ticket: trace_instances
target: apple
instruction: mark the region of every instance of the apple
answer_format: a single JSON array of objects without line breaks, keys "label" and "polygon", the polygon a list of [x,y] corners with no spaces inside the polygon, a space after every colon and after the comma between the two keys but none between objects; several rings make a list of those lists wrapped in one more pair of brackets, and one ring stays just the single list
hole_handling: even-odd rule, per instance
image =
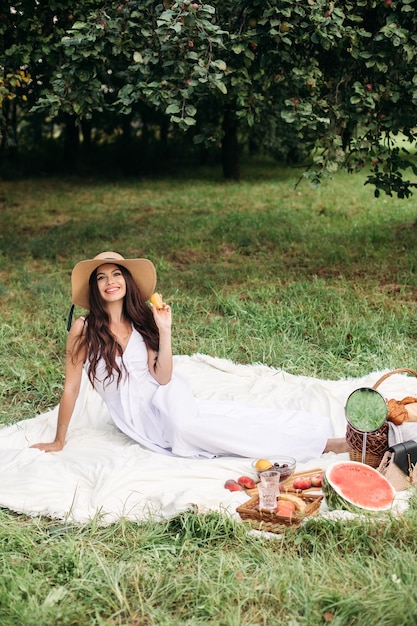
[{"label": "apple", "polygon": [[237,483],[242,487],[249,489],[253,489],[255,487],[255,483],[253,479],[247,476],[242,476],[237,479]]},{"label": "apple", "polygon": [[323,475],[321,472],[320,474],[316,474],[311,477],[311,485],[314,487],[322,487],[322,481]]},{"label": "apple", "polygon": [[240,491],[243,489],[242,488],[235,480],[231,479],[230,479],[226,481],[224,485],[225,488],[232,492],[236,491]]},{"label": "apple", "polygon": [[300,476],[300,477],[295,478],[293,482],[293,488],[297,490],[301,490],[308,489],[312,486],[311,479],[308,477],[304,476]]}]

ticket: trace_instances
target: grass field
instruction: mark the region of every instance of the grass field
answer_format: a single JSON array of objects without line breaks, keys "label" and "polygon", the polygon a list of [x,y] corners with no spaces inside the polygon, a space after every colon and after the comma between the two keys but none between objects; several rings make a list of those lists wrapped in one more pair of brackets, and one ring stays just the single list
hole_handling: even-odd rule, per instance
[{"label": "grass field", "polygon": [[[295,186],[301,172],[260,163],[243,168],[242,183],[224,183],[218,170],[206,170],[173,178],[132,180],[44,179],[0,183],[0,423],[8,424],[55,406],[62,390],[66,318],[70,302],[70,271],[76,262],[105,250],[115,250],[127,257],[146,256],[155,263],[158,273],[158,289],[172,305],[175,323],[173,348],[177,354],[205,353],[243,363],[261,362],[299,374],[335,379],[361,375],[384,368],[416,367],[417,323],[417,199],[374,198],[372,188],[363,186],[362,176],[341,175],[314,191],[304,181]],[[198,515],[189,512],[162,524],[121,522],[103,528],[96,519],[86,526],[74,527],[49,519],[31,519],[0,509],[0,625],[5,626],[109,625],[118,626],[202,625],[257,626],[273,623],[288,626],[344,625],[371,626],[413,625],[417,622],[416,560],[417,504],[414,498],[405,519],[343,523],[321,521],[273,542],[248,536],[244,526],[218,514]]]}]

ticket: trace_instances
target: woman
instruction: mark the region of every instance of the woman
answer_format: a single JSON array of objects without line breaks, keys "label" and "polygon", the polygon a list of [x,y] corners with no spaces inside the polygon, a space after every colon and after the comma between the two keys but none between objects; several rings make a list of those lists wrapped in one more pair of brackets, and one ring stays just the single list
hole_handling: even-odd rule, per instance
[{"label": "woman", "polygon": [[302,462],[328,451],[342,452],[347,450],[345,439],[330,439],[332,429],[328,418],[303,411],[262,408],[226,401],[199,400],[194,398],[186,381],[173,371],[173,360],[171,344],[171,308],[164,302],[161,309],[147,303],[157,284],[154,265],[148,259],[125,259],[116,252],[104,252],[89,260],[79,262],[72,271],[72,303],[89,310],[89,314],[76,320],[70,329],[67,340],[65,384],[59,407],[56,435],[53,442],[32,445],[45,452],[61,451],[64,446],[67,431],[79,392],[83,368],[94,387],[106,404],[114,422],[120,430],[147,448],[161,453],[194,458],[210,458],[222,455],[253,457],[287,454]]}]

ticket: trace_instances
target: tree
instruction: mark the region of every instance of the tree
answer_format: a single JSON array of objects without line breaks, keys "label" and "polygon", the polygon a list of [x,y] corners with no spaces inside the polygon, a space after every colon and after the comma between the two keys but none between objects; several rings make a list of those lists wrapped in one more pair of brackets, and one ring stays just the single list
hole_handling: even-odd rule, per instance
[{"label": "tree", "polygon": [[62,59],[51,74],[41,96],[37,98],[33,111],[48,111],[53,116],[64,113],[82,119],[89,119],[97,112],[108,110],[134,116],[142,106],[147,106],[166,116],[172,125],[193,135],[195,143],[209,144],[222,141],[224,175],[236,179],[239,175],[239,138],[246,134],[256,134],[267,150],[275,151],[284,135],[296,154],[298,146],[312,155],[311,164],[305,174],[314,185],[343,167],[354,173],[370,162],[371,172],[367,181],[375,186],[375,191],[407,197],[417,185],[403,176],[408,167],[417,174],[413,161],[398,147],[396,140],[401,133],[413,144],[416,139],[415,129],[417,90],[414,68],[417,49],[417,17],[411,0],[346,0],[339,2],[324,0],[215,0],[210,4],[180,0],[166,0],[162,3],[145,0],[128,0],[117,3],[83,3],[84,10],[67,31],[58,49]]},{"label": "tree", "polygon": [[[29,119],[29,111],[34,109],[42,92],[52,89],[50,81],[62,58],[62,38],[74,19],[85,19],[91,8],[97,4],[94,0],[83,0],[74,7],[74,3],[68,0],[40,2],[36,0],[4,0],[0,13],[0,133],[1,139],[0,160],[10,159],[17,149],[18,139],[18,120]],[[44,115],[31,113],[31,129],[35,136],[32,140],[36,143],[41,135]],[[67,141],[69,146],[75,137],[74,120],[71,116],[67,118]]]},{"label": "tree", "polygon": [[[414,163],[403,156],[395,138],[401,133],[412,143],[417,137],[415,130],[417,95],[414,62],[417,52],[417,20],[412,0],[385,1],[331,2],[317,0],[308,2],[250,2],[242,1],[218,3],[218,12],[223,18],[221,24],[225,30],[229,30],[230,44],[227,48],[242,58],[240,63],[227,58],[230,70],[226,86],[230,95],[234,91],[237,117],[250,125],[269,117],[271,130],[282,131],[281,119],[287,124],[293,138],[297,137],[313,154],[313,166],[305,173],[314,184],[343,166],[352,172],[360,170],[369,160],[373,168],[367,182],[374,184],[376,196],[382,190],[388,194],[397,193],[399,197],[409,196],[416,184],[403,178],[403,171],[409,167],[417,174]],[[252,56],[250,70],[246,61]]]}]

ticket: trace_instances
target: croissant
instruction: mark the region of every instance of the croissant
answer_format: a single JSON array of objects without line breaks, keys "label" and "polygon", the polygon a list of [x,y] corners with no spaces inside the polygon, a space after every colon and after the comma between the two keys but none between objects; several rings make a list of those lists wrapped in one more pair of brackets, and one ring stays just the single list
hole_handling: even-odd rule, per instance
[{"label": "croissant", "polygon": [[407,420],[408,416],[405,406],[400,403],[402,402],[392,399],[387,402],[388,410],[388,414],[387,419],[397,425],[401,425],[403,422]]},{"label": "croissant", "polygon": [[408,396],[399,401],[394,399],[392,399],[387,401],[388,411],[388,415],[387,419],[397,425],[401,425],[405,421],[415,421],[410,417],[409,413],[406,408],[405,408],[407,404],[417,403],[417,398],[415,397]]}]

